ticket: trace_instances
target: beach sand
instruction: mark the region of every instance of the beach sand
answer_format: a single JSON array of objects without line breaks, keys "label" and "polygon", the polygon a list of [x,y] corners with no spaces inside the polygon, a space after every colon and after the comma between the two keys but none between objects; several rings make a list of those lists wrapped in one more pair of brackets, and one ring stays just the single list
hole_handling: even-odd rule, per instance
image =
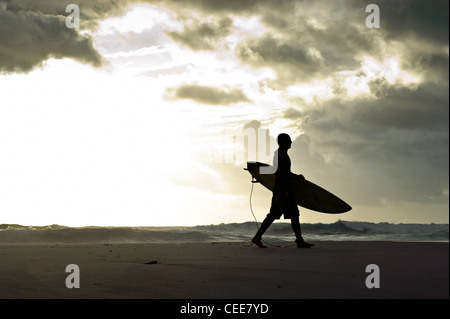
[{"label": "beach sand", "polygon": [[[239,243],[132,244],[80,244],[0,245],[0,298],[97,298],[220,299],[224,298],[239,299],[360,298],[449,298],[449,243],[377,242],[325,242],[316,242],[316,246],[310,249],[280,248],[259,249],[254,246],[246,248]],[[380,288],[366,288],[366,266],[370,264],[377,264],[380,270]],[[77,264],[80,271],[80,288],[67,288],[65,282],[70,273],[65,273],[68,264]]]}]

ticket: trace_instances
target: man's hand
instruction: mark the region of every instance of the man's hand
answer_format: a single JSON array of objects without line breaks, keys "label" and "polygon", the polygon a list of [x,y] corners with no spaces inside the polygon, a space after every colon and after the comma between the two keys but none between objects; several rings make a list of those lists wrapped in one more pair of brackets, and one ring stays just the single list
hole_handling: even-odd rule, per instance
[{"label": "man's hand", "polygon": [[297,178],[302,181],[306,179],[305,178],[302,174],[298,174],[300,175],[297,175]]}]

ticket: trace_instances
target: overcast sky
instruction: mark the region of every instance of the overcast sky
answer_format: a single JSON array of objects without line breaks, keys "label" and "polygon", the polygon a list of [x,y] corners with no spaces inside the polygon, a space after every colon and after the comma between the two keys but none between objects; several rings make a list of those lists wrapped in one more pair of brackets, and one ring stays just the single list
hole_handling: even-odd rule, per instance
[{"label": "overcast sky", "polygon": [[[247,157],[242,137],[244,133],[269,131],[271,146],[278,133],[285,132],[291,135],[293,143],[290,153],[293,170],[341,197],[354,208],[344,215],[327,215],[301,209],[301,222],[333,222],[339,219],[376,222],[415,223],[449,223],[449,39],[448,1],[338,0],[334,1],[210,0],[102,0],[98,1],[26,0],[0,0],[0,223],[84,225],[192,225],[253,220],[249,207],[250,177],[243,169],[246,160],[271,161],[271,156]],[[271,193],[256,183],[252,200],[257,219],[262,220],[269,210]],[[366,5],[376,3],[380,10],[380,28],[367,28]],[[68,28],[66,6],[71,3],[78,5],[80,12],[80,28]]]}]

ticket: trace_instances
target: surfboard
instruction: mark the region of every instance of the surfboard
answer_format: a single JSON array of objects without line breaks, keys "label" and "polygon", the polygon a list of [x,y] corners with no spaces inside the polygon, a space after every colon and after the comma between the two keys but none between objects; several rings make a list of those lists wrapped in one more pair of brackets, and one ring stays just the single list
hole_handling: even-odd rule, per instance
[{"label": "surfboard", "polygon": [[[293,177],[292,184],[294,195],[297,205],[314,211],[331,214],[338,214],[347,212],[352,209],[352,207],[335,195],[321,187],[305,179],[304,180],[299,178]],[[267,167],[271,165],[258,162],[247,162],[247,168],[243,168],[248,171],[255,180],[271,191],[272,191],[275,183],[275,174],[260,174],[260,167]]]}]

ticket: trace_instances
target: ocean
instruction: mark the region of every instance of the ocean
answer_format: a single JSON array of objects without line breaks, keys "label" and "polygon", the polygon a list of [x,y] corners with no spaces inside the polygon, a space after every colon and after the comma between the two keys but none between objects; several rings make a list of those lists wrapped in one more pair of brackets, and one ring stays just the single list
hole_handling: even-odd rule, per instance
[{"label": "ocean", "polygon": [[[196,243],[219,242],[242,242],[250,240],[253,236],[257,229],[256,222],[237,223],[183,227],[102,227],[98,226],[78,227],[71,227],[59,225],[37,226],[28,226],[13,224],[0,224],[0,244],[44,244],[113,243]],[[449,242],[449,224],[405,224],[377,223],[346,221],[339,221],[330,224],[316,223],[302,223],[303,236],[309,241],[411,241],[434,242]],[[294,238],[290,223],[274,223],[262,238],[269,242],[292,242]]]}]

